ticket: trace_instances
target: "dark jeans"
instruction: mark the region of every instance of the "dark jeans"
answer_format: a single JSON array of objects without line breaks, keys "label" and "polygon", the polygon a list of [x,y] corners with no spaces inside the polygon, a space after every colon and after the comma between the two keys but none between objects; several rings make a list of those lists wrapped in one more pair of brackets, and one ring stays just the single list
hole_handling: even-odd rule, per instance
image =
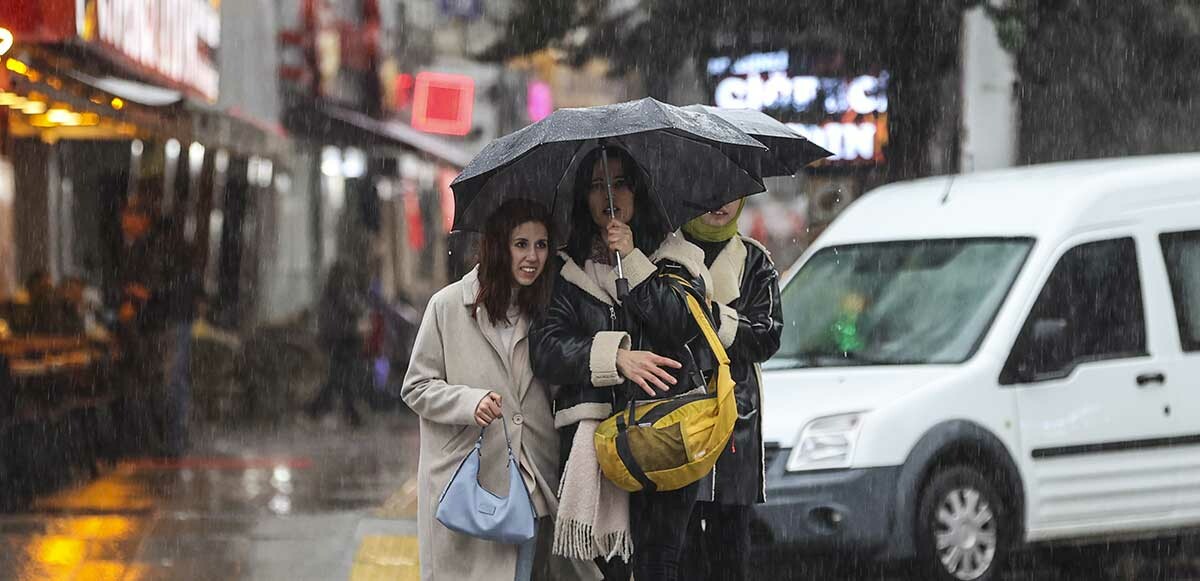
[{"label": "dark jeans", "polygon": [[355,407],[356,394],[361,380],[366,372],[366,360],[361,357],[358,345],[337,345],[330,351],[328,376],[319,393],[307,407],[307,413],[314,418],[326,414],[332,410],[335,398],[340,398],[345,416],[354,425],[361,423],[361,418]]},{"label": "dark jeans", "polygon": [[675,581],[682,578],[680,572],[689,521],[698,498],[699,484],[695,483],[676,491],[632,494],[630,500],[630,521],[634,547],[633,564],[633,577],[638,580]]},{"label": "dark jeans", "polygon": [[750,525],[753,507],[704,502],[696,503],[688,528],[684,564],[684,578],[697,581],[739,581],[749,577]]}]

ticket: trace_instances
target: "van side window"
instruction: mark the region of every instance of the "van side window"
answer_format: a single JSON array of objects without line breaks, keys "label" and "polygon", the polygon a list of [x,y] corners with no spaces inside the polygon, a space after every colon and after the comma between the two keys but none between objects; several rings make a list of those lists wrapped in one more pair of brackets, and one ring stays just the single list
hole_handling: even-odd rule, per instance
[{"label": "van side window", "polygon": [[1171,288],[1173,293],[1176,313],[1182,346],[1185,351],[1194,352],[1200,351],[1200,231],[1192,231],[1164,234],[1159,237],[1166,262]]},{"label": "van side window", "polygon": [[1132,237],[1083,244],[1071,249],[1060,259],[1042,290],[1000,378],[1002,384],[1026,383],[1066,377],[1081,363],[1144,356],[1147,352],[1142,292],[1138,270],[1136,246]]}]

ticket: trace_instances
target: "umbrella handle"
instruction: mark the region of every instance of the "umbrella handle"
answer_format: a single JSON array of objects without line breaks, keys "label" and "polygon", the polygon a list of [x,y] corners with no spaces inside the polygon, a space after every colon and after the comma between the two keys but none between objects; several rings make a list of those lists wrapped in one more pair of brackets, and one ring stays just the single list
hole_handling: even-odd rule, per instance
[{"label": "umbrella handle", "polygon": [[[614,251],[616,262],[616,268],[617,278],[616,283],[617,299],[623,302],[626,297],[629,293],[629,280],[624,276],[622,258],[619,252]],[[615,217],[615,206],[612,189],[612,183],[608,167],[607,145],[601,145],[602,164],[606,182],[608,202],[608,213],[610,217]]]}]

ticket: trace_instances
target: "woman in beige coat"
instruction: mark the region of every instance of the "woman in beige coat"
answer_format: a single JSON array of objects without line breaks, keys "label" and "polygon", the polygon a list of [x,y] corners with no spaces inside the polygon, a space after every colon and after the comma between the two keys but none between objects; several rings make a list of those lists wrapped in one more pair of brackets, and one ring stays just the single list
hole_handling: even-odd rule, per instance
[{"label": "woman in beige coat", "polygon": [[[452,581],[530,579],[530,569],[544,569],[551,528],[549,517],[556,511],[558,444],[548,389],[533,378],[526,339],[530,318],[544,308],[550,292],[549,277],[543,273],[553,243],[548,231],[551,222],[543,207],[524,201],[510,201],[500,207],[485,226],[479,267],[432,296],[419,331],[402,392],[403,401],[421,417],[418,488],[419,552],[422,579]],[[504,415],[512,445],[538,517],[538,537],[522,546],[491,542],[452,532],[435,519],[439,498],[458,467],[473,447],[481,426],[486,426]],[[479,484],[501,497],[509,494],[504,430],[497,426],[485,430]]]}]

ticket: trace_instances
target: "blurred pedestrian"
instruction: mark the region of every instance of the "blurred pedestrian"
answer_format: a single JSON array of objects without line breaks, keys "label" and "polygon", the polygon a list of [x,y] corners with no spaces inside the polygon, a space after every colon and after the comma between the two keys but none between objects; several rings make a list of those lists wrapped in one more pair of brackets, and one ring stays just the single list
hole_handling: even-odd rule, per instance
[{"label": "blurred pedestrian", "polygon": [[341,400],[343,415],[352,427],[360,427],[364,421],[354,404],[369,373],[365,349],[365,337],[361,330],[360,321],[365,313],[365,303],[351,266],[343,261],[337,261],[330,268],[318,307],[318,341],[328,355],[329,364],[327,377],[318,394],[306,407],[306,413],[312,420],[317,420],[332,410],[335,398]]},{"label": "blurred pedestrian", "polygon": [[191,394],[190,375],[191,323],[194,316],[194,302],[200,286],[189,247],[182,241],[182,229],[180,223],[158,216],[156,188],[161,184],[161,177],[148,176],[140,179],[136,190],[122,210],[120,218],[122,234],[121,281],[122,302],[119,308],[119,320],[128,325],[131,334],[127,336],[133,386],[143,392],[133,397],[144,400],[138,405],[147,406],[153,417],[142,436],[158,442],[145,442],[147,448],[165,456],[178,457],[188,449],[188,424]]},{"label": "blurred pedestrian", "polygon": [[[672,581],[678,578],[685,532],[699,489],[697,482],[675,491],[625,493],[602,476],[594,451],[593,437],[599,423],[635,399],[653,399],[672,396],[706,386],[702,374],[715,368],[715,361],[688,309],[684,292],[705,293],[703,252],[676,233],[666,233],[650,191],[634,160],[623,149],[608,147],[607,167],[599,148],[583,158],[575,181],[572,232],[549,309],[532,333],[534,371],[544,382],[560,385],[555,398],[555,425],[559,426],[563,472],[555,551],[576,558],[594,558],[606,580],[628,580],[630,572],[626,562],[632,550],[632,575],[639,580]],[[630,288],[628,296],[618,296],[614,253],[620,253]],[[609,208],[609,184],[613,203]],[[688,289],[678,279],[688,280]]]},{"label": "blurred pedestrian", "polygon": [[[420,418],[420,439],[418,521],[422,580],[527,580],[548,578],[549,547],[556,502],[558,444],[548,387],[535,379],[529,362],[530,346],[526,336],[531,320],[544,310],[551,290],[551,277],[545,272],[547,259],[554,245],[549,216],[540,205],[518,199],[503,204],[488,221],[484,232],[479,266],[432,297],[420,327],[402,391],[403,400]],[[439,498],[480,435],[472,426],[487,427],[498,419],[507,422],[504,431],[498,425],[484,431],[478,483],[498,495],[509,496],[506,430],[537,517],[537,536],[520,546],[491,542],[453,532],[434,519]]]},{"label": "blurred pedestrian", "polygon": [[738,235],[738,220],[745,203],[744,197],[689,221],[683,228],[685,238],[703,250],[711,281],[712,311],[718,315],[717,334],[730,359],[738,413],[733,435],[718,460],[714,472],[701,482],[700,502],[696,505],[689,524],[684,578],[691,580],[741,580],[749,577],[750,523],[753,504],[765,502],[764,475],[765,468],[761,417],[762,395],[759,365],[778,351],[783,326],[778,274],[765,248],[755,240]]}]

